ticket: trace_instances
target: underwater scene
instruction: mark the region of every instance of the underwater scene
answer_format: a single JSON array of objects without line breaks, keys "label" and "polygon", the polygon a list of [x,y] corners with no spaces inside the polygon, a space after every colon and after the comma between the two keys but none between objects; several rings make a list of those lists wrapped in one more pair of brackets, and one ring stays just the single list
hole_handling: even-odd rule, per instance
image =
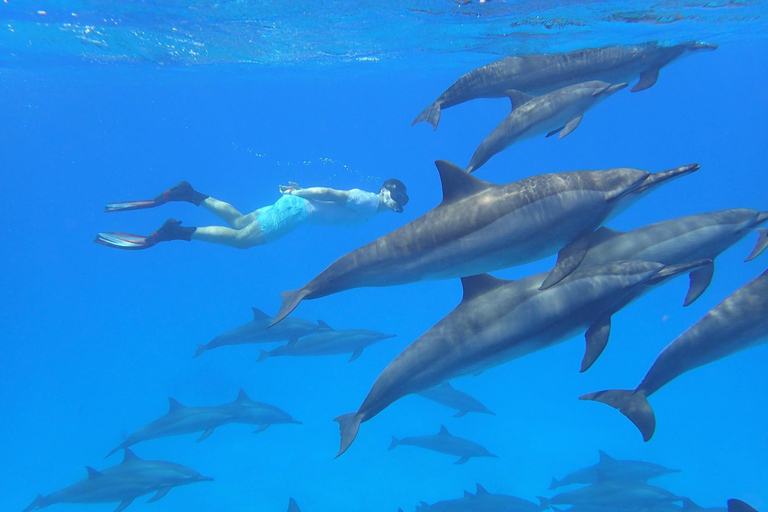
[{"label": "underwater scene", "polygon": [[2,159],[2,354],[0,510],[283,512],[531,512],[543,510],[581,512],[768,511],[768,250],[767,138],[768,4],[762,0],[628,2],[401,0],[381,2],[2,0],[0,4],[0,155]]}]

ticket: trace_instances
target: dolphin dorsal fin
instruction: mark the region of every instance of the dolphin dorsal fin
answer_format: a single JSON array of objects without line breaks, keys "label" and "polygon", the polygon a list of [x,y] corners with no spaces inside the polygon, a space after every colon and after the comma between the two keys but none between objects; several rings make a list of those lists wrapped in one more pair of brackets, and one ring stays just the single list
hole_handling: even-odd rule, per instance
[{"label": "dolphin dorsal fin", "polygon": [[452,390],[454,389],[449,381],[444,381],[441,385],[441,387]]},{"label": "dolphin dorsal fin", "polygon": [[464,492],[464,498],[469,498],[475,496],[472,493],[466,490]]},{"label": "dolphin dorsal fin", "polygon": [[297,503],[294,499],[294,498],[290,497],[289,499],[289,503],[288,507],[287,512],[301,512],[299,507]]},{"label": "dolphin dorsal fin", "polygon": [[122,463],[123,463],[142,460],[141,458],[136,455],[133,451],[128,448],[124,448],[124,457]]},{"label": "dolphin dorsal fin", "polygon": [[511,103],[512,110],[516,109],[535,98],[535,96],[530,95],[518,90],[510,89],[505,91],[505,95],[510,99]]},{"label": "dolphin dorsal fin", "polygon": [[467,301],[510,282],[510,281],[497,278],[486,273],[472,276],[462,277],[461,281],[463,289],[463,296],[462,301]]},{"label": "dolphin dorsal fin", "polygon": [[236,401],[250,401],[250,399],[244,389],[240,388],[239,391]]},{"label": "dolphin dorsal fin", "polygon": [[441,425],[440,431],[439,431],[438,435],[440,435],[451,436],[451,435],[445,426],[446,425]]},{"label": "dolphin dorsal fin", "polygon": [[476,485],[476,495],[486,495],[490,493],[482,486],[478,483]]},{"label": "dolphin dorsal fin", "polygon": [[626,233],[621,231],[611,229],[606,227],[601,227],[589,235],[590,246],[593,246],[597,244],[613,238],[620,235]]},{"label": "dolphin dorsal fin", "polygon": [[334,330],[333,328],[324,321],[320,319],[318,319],[317,322],[320,327],[324,329]]},{"label": "dolphin dorsal fin", "polygon": [[494,184],[476,178],[454,164],[443,160],[439,160],[435,162],[441,181],[443,194],[443,198],[440,207],[484,191],[495,186]]},{"label": "dolphin dorsal fin", "polygon": [[169,404],[169,412],[173,412],[186,407],[180,403],[175,399],[171,397],[168,398]]},{"label": "dolphin dorsal fin", "polygon": [[86,469],[88,473],[88,479],[100,478],[104,475],[99,471],[90,466],[86,466]]},{"label": "dolphin dorsal fin", "polygon": [[599,456],[599,462],[602,463],[606,463],[615,462],[616,459],[615,459],[603,451],[602,450],[598,450]]},{"label": "dolphin dorsal fin", "polygon": [[254,320],[262,320],[266,319],[271,320],[272,317],[271,317],[259,309],[255,307],[251,307],[254,316]]}]

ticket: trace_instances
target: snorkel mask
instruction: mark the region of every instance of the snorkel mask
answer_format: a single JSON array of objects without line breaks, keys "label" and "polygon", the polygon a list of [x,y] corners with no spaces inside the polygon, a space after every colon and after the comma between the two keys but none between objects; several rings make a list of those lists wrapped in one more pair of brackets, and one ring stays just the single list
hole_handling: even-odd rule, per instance
[{"label": "snorkel mask", "polygon": [[406,192],[406,187],[400,180],[394,179],[387,179],[382,185],[383,197],[387,206],[397,213],[403,213],[403,207],[409,202],[409,198]]}]

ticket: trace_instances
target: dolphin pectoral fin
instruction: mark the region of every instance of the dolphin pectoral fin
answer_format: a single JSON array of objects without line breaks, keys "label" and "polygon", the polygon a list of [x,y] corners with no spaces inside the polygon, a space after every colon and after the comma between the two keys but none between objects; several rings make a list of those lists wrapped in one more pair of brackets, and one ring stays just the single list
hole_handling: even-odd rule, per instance
[{"label": "dolphin pectoral fin", "polygon": [[441,103],[435,102],[423,110],[414,120],[411,124],[411,127],[420,122],[427,122],[431,124],[435,131],[437,127],[441,116]]},{"label": "dolphin pectoral fin", "polygon": [[265,424],[260,424],[258,428],[252,432],[254,433],[254,434],[262,432],[269,428],[272,425],[268,423]]},{"label": "dolphin pectoral fin", "polygon": [[690,273],[689,276],[690,283],[688,292],[683,304],[684,308],[688,306],[698,299],[711,283],[714,271],[714,263],[710,263]]},{"label": "dolphin pectoral fin", "polygon": [[730,499],[727,503],[728,512],[757,512],[757,510],[748,504],[740,500],[736,499]]},{"label": "dolphin pectoral fin", "polygon": [[457,418],[465,416],[469,411],[465,410],[462,410],[453,415]]},{"label": "dolphin pectoral fin", "polygon": [[350,413],[334,418],[335,422],[339,423],[340,434],[341,438],[340,449],[336,456],[336,459],[347,450],[354,440],[358,432],[362,420],[361,416],[356,413]]},{"label": "dolphin pectoral fin", "polygon": [[755,246],[750,254],[745,260],[745,262],[750,261],[760,255],[768,246],[768,228],[759,228],[756,230],[758,233],[758,239]]},{"label": "dolphin pectoral fin", "polygon": [[362,349],[357,349],[353,351],[353,352],[348,360],[348,362],[351,362],[355,360],[363,353],[363,349],[361,348]]},{"label": "dolphin pectoral fin", "polygon": [[631,421],[632,421],[642,434],[644,441],[648,441],[654,434],[656,421],[654,413],[643,391],[623,390],[616,389],[584,394],[578,400],[589,400],[601,402],[617,409]]},{"label": "dolphin pectoral fin", "polygon": [[200,438],[197,439],[196,442],[200,442],[206,439],[214,432],[216,427],[212,427],[204,431]]},{"label": "dolphin pectoral fin", "polygon": [[557,139],[562,139],[574,131],[578,127],[580,123],[583,118],[583,114],[579,114],[579,115],[575,117],[568,121],[560,133]]},{"label": "dolphin pectoral fin", "polygon": [[584,372],[590,368],[606,347],[609,338],[611,326],[611,315],[606,315],[595,322],[587,331],[585,336],[586,340],[586,349],[584,357],[582,361],[580,372]]},{"label": "dolphin pectoral fin", "polygon": [[584,258],[589,247],[589,239],[588,235],[581,235],[564,247],[558,254],[556,265],[539,288],[539,290],[545,290],[557,284],[575,270],[580,264]]},{"label": "dolphin pectoral fin", "polygon": [[530,101],[536,97],[530,95],[518,90],[510,89],[505,91],[505,95],[510,99],[511,103],[512,111],[524,104]]},{"label": "dolphin pectoral fin", "polygon": [[464,464],[470,460],[470,457],[469,457],[466,456],[462,457],[453,463],[457,465]]},{"label": "dolphin pectoral fin", "polygon": [[549,132],[545,137],[547,138],[557,134],[565,128],[565,126],[563,126],[561,127],[556,129]]},{"label": "dolphin pectoral fin", "polygon": [[631,88],[631,92],[638,92],[647,89],[651,87],[657,82],[659,74],[659,68],[652,68],[645,71],[640,74],[639,81]]},{"label": "dolphin pectoral fin", "polygon": [[157,501],[167,495],[168,493],[171,489],[171,487],[166,487],[158,490],[156,494],[151,498],[147,501],[147,503],[151,503]]},{"label": "dolphin pectoral fin", "polygon": [[114,511],[115,512],[121,512],[127,508],[132,502],[135,498],[131,498],[129,499],[123,500]]},{"label": "dolphin pectoral fin", "polygon": [[283,302],[277,314],[270,324],[266,327],[268,328],[278,323],[290,314],[306,296],[310,294],[310,292],[304,288],[283,292],[281,295]]}]

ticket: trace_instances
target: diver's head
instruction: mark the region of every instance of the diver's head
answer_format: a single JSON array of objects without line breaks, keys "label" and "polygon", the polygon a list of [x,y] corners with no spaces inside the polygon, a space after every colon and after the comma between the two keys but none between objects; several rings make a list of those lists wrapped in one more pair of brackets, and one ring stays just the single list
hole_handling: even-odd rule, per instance
[{"label": "diver's head", "polygon": [[400,180],[392,178],[387,180],[383,183],[379,193],[380,199],[385,205],[394,211],[399,213],[403,213],[403,207],[408,203],[409,198],[406,192],[406,187]]}]

